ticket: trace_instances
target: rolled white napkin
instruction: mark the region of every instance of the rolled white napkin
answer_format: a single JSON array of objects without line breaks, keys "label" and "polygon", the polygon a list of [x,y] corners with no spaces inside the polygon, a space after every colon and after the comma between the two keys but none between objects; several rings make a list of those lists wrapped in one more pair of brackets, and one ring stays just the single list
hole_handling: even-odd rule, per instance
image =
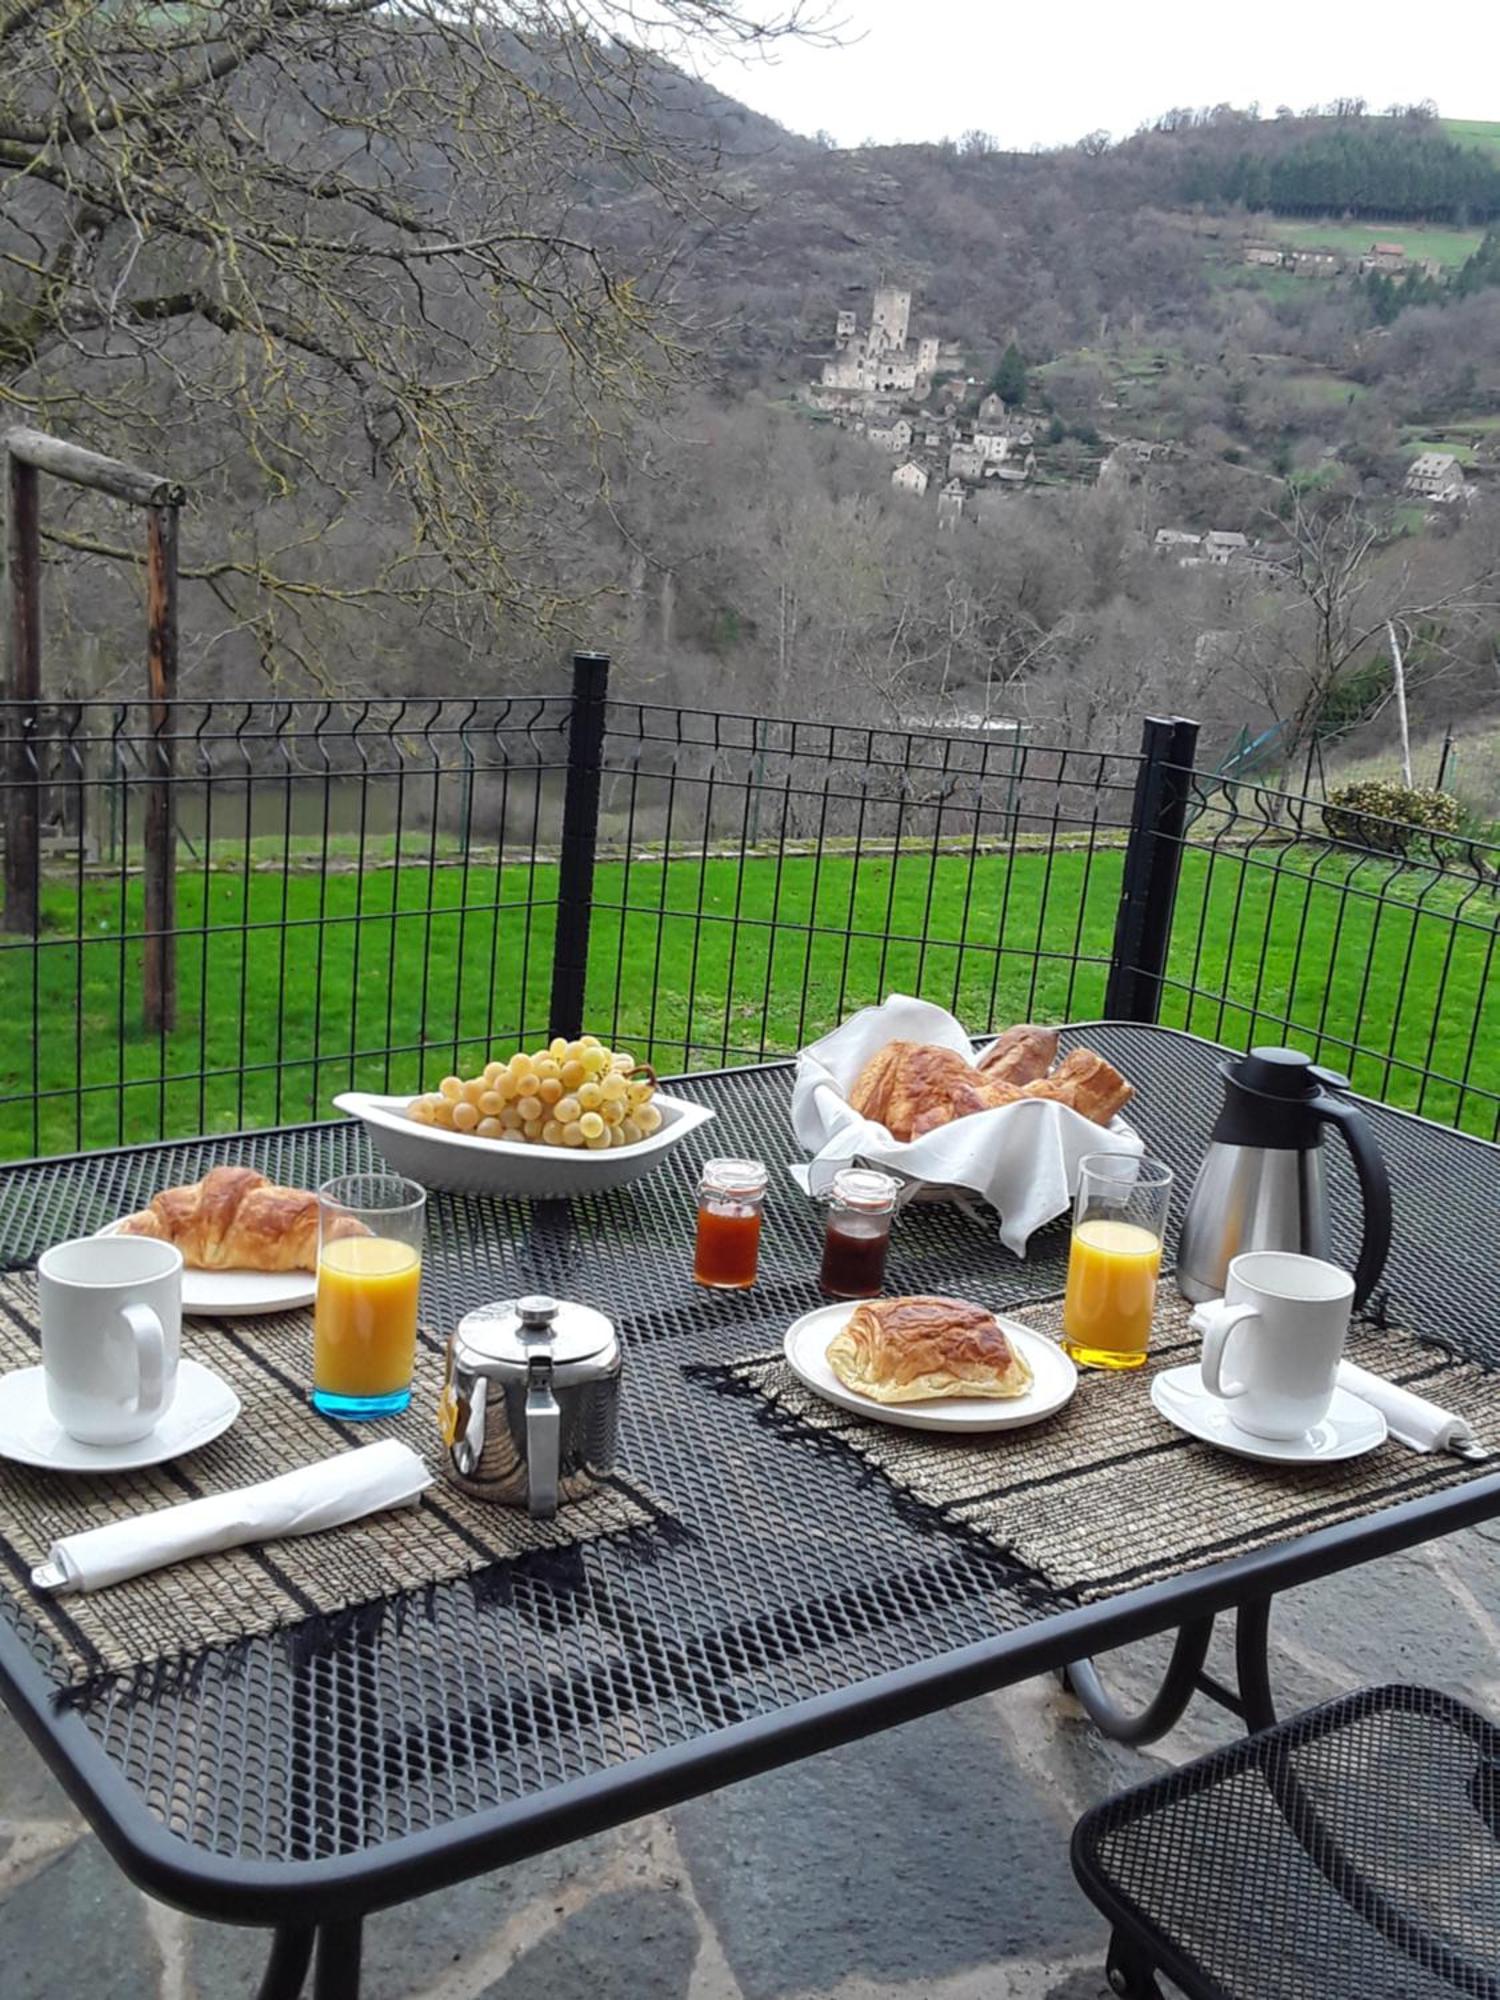
[{"label": "rolled white napkin", "polygon": [[418,1453],[398,1440],[388,1439],[336,1455],[249,1487],[188,1502],[69,1536],[51,1545],[48,1561],[31,1572],[34,1587],[55,1592],[92,1591],[188,1558],[258,1541],[319,1532],[386,1509],[413,1504],[433,1479]]},{"label": "rolled white napkin", "polygon": [[1067,1210],[1076,1189],[1079,1162],[1087,1153],[1143,1154],[1143,1139],[1120,1117],[1104,1128],[1061,1103],[1038,1098],[965,1116],[907,1143],[896,1141],[884,1127],[859,1116],[846,1101],[867,1061],[893,1039],[946,1046],[973,1062],[976,1051],[959,1022],[941,1007],[906,995],[892,994],[878,1007],[866,1008],[799,1054],[791,1107],[794,1135],[811,1155],[808,1186],[812,1195],[826,1194],[836,1170],[855,1158],[894,1173],[914,1187],[964,1188],[984,1198],[1000,1213],[1000,1239],[1015,1255],[1023,1255],[1029,1234]]},{"label": "rolled white napkin", "polygon": [[1483,1457],[1489,1454],[1475,1441],[1470,1425],[1462,1416],[1446,1410],[1413,1391],[1370,1372],[1345,1359],[1337,1369],[1337,1384],[1383,1413],[1391,1436],[1422,1454],[1449,1450],[1466,1457]]}]

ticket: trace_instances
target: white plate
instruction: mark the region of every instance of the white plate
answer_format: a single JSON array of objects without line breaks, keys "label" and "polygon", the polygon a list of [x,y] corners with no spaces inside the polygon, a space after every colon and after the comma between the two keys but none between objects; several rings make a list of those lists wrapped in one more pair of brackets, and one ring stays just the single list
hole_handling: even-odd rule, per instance
[{"label": "white plate", "polygon": [[1204,1390],[1199,1364],[1193,1363],[1162,1371],[1153,1380],[1151,1394],[1155,1408],[1180,1430],[1239,1456],[1262,1461],[1292,1464],[1328,1463],[1368,1453],[1387,1439],[1385,1417],[1371,1405],[1342,1388],[1335,1388],[1329,1412],[1323,1422],[1299,1439],[1281,1440],[1262,1438],[1241,1429],[1232,1419],[1225,1402]]},{"label": "white plate", "polygon": [[492,1140],[418,1124],[405,1114],[410,1097],[347,1092],[333,1099],[337,1108],[363,1121],[377,1150],[392,1169],[428,1187],[466,1193],[543,1198],[571,1196],[625,1185],[652,1171],[680,1141],[715,1115],[711,1108],[657,1092],[651,1100],[663,1118],[658,1132],[632,1145],[595,1152],[505,1140]]},{"label": "white plate", "polygon": [[52,1471],[104,1474],[149,1467],[195,1450],[223,1433],[240,1413],[240,1401],[233,1388],[205,1366],[184,1357],[179,1364],[177,1391],[171,1406],[153,1431],[139,1440],[117,1446],[79,1443],[60,1428],[47,1406],[43,1367],[35,1366],[0,1376],[0,1456]]},{"label": "white plate", "polygon": [[[182,1280],[182,1309],[185,1314],[212,1317],[243,1317],[286,1312],[313,1305],[315,1295],[315,1273],[300,1271],[273,1273],[244,1270],[208,1271],[184,1268]],[[118,1232],[123,1217],[95,1233],[104,1237]]]},{"label": "white plate", "polygon": [[789,1365],[802,1382],[827,1400],[869,1418],[907,1428],[964,1434],[1020,1428],[1042,1421],[1068,1403],[1078,1383],[1074,1362],[1053,1341],[996,1313],[997,1323],[1033,1369],[1033,1383],[1025,1395],[1011,1399],[959,1398],[904,1404],[880,1404],[849,1389],[834,1373],[826,1359],[828,1345],[853,1314],[859,1302],[839,1302],[813,1310],[794,1323],[785,1336],[784,1351]]}]

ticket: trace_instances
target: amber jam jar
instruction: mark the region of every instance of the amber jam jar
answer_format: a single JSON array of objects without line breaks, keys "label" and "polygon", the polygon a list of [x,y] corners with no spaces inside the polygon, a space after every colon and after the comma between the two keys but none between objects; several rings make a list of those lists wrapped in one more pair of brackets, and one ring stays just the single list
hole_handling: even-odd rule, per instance
[{"label": "amber jam jar", "polygon": [[891,1176],[872,1169],[844,1168],[835,1174],[831,1188],[819,1282],[823,1292],[839,1299],[876,1297],[883,1285],[891,1230],[901,1183]]},{"label": "amber jam jar", "polygon": [[697,1229],[693,1274],[696,1283],[716,1289],[742,1289],[752,1286],[756,1280],[762,1204],[767,1184],[767,1171],[759,1160],[716,1159],[705,1162],[699,1183]]}]

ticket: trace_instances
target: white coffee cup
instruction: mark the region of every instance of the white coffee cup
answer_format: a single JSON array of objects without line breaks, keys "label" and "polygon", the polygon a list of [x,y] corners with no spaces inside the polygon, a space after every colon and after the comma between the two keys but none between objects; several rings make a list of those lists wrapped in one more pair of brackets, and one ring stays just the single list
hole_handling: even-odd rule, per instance
[{"label": "white coffee cup", "polygon": [[89,1237],[54,1245],[38,1259],[43,1369],[47,1402],[54,1419],[73,1439],[92,1444],[121,1444],[148,1436],[172,1404],[175,1395],[180,1344],[182,1256],[175,1246],[145,1237]]},{"label": "white coffee cup", "polygon": [[[1260,1251],[1241,1254],[1230,1262],[1224,1298],[1199,1304],[1190,1323],[1203,1334],[1202,1379],[1206,1392],[1231,1404],[1231,1420],[1244,1431],[1266,1439],[1290,1440],[1308,1433],[1327,1416],[1345,1343],[1354,1293],[1353,1277],[1333,1264],[1297,1253]],[[1237,1333],[1234,1379],[1225,1375],[1226,1351]]]}]

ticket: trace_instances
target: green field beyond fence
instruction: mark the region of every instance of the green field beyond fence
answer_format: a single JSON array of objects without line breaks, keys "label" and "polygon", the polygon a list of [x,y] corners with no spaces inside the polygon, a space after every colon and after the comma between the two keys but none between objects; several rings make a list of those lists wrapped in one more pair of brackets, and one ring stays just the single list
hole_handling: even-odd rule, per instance
[{"label": "green field beyond fence", "polygon": [[[557,885],[553,866],[468,864],[332,873],[182,873],[178,889],[181,1025],[165,1039],[141,1031],[140,879],[95,881],[45,889],[41,948],[7,940],[0,954],[0,1095],[0,1152],[9,1157],[330,1115],[334,1092],[351,1087],[408,1092],[546,1030]],[[1025,1018],[1086,1019],[1101,1014],[1121,876],[1119,849],[983,854],[952,850],[882,855],[601,862],[597,872],[586,1025],[671,1072],[789,1052],[892,989],[919,993],[953,1009],[973,1031]],[[1186,851],[1161,1019],[1234,1043],[1288,1039],[1352,1073],[1357,1089],[1493,1137],[1500,1081],[1500,972],[1495,965],[1497,898],[1491,886],[1313,846]]]},{"label": "green field beyond fence", "polygon": [[1431,260],[1448,269],[1456,269],[1477,251],[1484,234],[1482,228],[1461,229],[1394,220],[1350,222],[1332,220],[1272,221],[1266,227],[1266,236],[1294,247],[1330,248],[1351,259],[1366,255],[1375,241],[1401,243],[1408,257],[1418,261]]},{"label": "green field beyond fence", "polygon": [[1470,145],[1485,151],[1500,152],[1500,123],[1484,120],[1442,119],[1441,123],[1446,134],[1458,143]]}]

